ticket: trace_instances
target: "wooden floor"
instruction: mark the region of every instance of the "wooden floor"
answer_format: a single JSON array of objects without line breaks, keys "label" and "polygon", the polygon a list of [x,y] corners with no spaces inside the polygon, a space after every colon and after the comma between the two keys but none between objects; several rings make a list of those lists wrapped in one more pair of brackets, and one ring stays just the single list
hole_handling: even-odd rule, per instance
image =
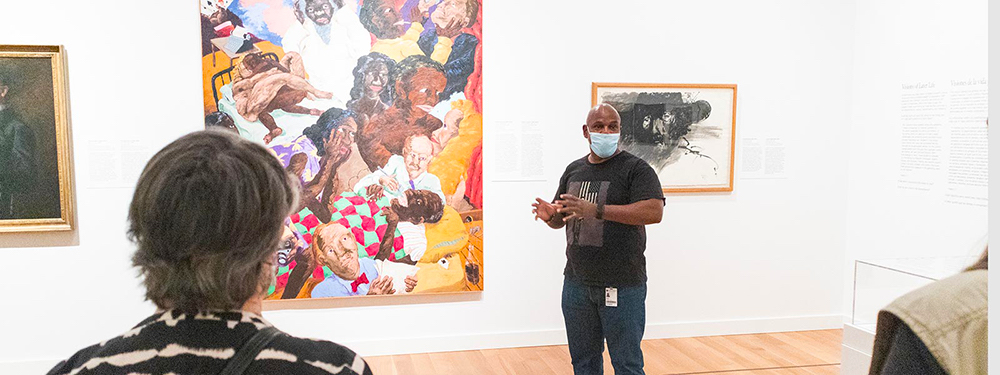
[{"label": "wooden floor", "polygon": [[[842,330],[815,331],[654,340],[647,340],[642,343],[646,375],[839,375]],[[573,374],[567,346],[537,347],[375,357],[366,358],[375,375],[412,375],[431,374],[440,375],[517,374],[534,375],[557,374]],[[607,351],[605,351],[605,374],[614,374]]]}]

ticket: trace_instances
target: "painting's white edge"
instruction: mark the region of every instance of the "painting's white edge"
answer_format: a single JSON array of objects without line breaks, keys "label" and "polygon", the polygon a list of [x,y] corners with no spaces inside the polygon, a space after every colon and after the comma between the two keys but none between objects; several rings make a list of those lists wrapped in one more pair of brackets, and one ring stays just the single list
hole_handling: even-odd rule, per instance
[{"label": "painting's white edge", "polygon": [[[565,330],[561,329],[548,330],[487,333],[453,336],[401,338],[392,338],[362,341],[346,341],[340,343],[356,351],[363,356],[372,356],[425,353],[556,345],[566,345]],[[775,318],[647,324],[644,339],[653,339],[745,334],[778,332],[839,329],[843,327],[844,315],[820,315]],[[0,362],[0,374],[18,375],[23,374],[40,374],[46,372],[58,363],[58,359],[9,362]]]}]

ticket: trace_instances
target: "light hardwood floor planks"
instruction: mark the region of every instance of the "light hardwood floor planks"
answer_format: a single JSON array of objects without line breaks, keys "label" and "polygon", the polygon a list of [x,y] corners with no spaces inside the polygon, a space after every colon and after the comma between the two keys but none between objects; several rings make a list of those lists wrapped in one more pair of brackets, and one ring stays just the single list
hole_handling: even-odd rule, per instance
[{"label": "light hardwood floor planks", "polygon": [[[834,375],[839,373],[840,348],[842,335],[840,330],[812,331],[650,340],[643,341],[643,346],[646,374],[653,375]],[[366,358],[375,375],[421,375],[425,374],[446,375],[523,375],[573,374],[567,346],[534,347],[372,357]],[[607,351],[605,351],[605,374],[613,374],[613,368]]]}]

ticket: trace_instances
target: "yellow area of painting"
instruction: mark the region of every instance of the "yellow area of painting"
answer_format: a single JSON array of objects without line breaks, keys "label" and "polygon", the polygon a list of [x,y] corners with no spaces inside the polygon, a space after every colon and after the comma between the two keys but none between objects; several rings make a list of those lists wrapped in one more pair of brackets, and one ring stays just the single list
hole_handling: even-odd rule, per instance
[{"label": "yellow area of painting", "polygon": [[[206,55],[202,57],[203,75],[203,95],[205,114],[213,112],[217,110],[217,103],[213,100],[212,77],[217,73],[231,67],[231,58],[221,51],[216,51],[212,54]],[[284,52],[282,48],[267,41],[261,41],[254,45],[264,53],[272,52],[276,54],[280,60],[284,56]],[[238,63],[239,59],[232,61],[232,63]]]},{"label": "yellow area of painting", "polygon": [[443,192],[447,197],[453,195],[462,179],[467,179],[467,172],[474,149],[481,144],[483,135],[483,120],[482,115],[475,111],[473,102],[466,100],[452,102],[453,109],[458,109],[463,112],[464,118],[459,124],[459,134],[448,142],[445,148],[431,162],[428,167],[428,172],[436,176],[440,179]]},{"label": "yellow area of painting", "polygon": [[417,272],[418,282],[416,287],[414,288],[413,293],[434,293],[464,291],[468,288],[465,282],[465,276],[464,263],[458,253],[452,253],[445,257],[443,262],[427,263],[418,263],[419,271]]},{"label": "yellow area of painting", "polygon": [[455,209],[449,206],[445,206],[442,220],[435,224],[426,224],[426,232],[428,248],[419,261],[422,262],[433,262],[450,253],[463,251],[468,242],[469,236],[461,217]]},{"label": "yellow area of painting", "polygon": [[429,293],[459,291],[468,290],[465,281],[464,259],[460,254],[464,253],[469,240],[469,234],[458,212],[451,207],[446,206],[442,220],[435,224],[426,224],[426,233],[429,247],[417,264],[419,268],[417,275],[419,281],[413,293]]}]

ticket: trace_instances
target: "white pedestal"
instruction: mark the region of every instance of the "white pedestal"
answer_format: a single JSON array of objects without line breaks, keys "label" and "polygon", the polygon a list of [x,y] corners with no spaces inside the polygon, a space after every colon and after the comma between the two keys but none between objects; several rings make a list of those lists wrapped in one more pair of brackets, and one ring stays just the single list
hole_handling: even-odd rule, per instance
[{"label": "white pedestal", "polygon": [[874,326],[858,326],[848,323],[844,325],[842,349],[841,370],[841,375],[868,375],[874,340]]}]

